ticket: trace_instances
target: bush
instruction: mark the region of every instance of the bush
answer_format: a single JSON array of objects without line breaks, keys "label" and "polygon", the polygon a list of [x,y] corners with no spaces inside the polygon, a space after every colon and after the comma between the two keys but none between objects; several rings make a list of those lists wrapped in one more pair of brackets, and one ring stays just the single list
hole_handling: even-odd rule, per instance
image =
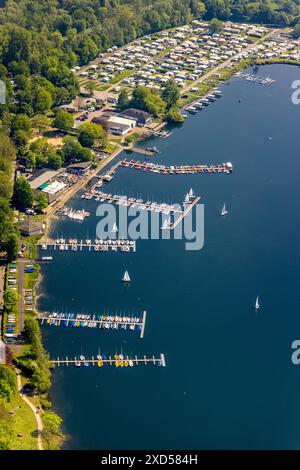
[{"label": "bush", "polygon": [[17,391],[17,381],[16,376],[13,370],[8,367],[4,365],[0,365],[0,400],[6,403],[10,402],[13,396]]}]

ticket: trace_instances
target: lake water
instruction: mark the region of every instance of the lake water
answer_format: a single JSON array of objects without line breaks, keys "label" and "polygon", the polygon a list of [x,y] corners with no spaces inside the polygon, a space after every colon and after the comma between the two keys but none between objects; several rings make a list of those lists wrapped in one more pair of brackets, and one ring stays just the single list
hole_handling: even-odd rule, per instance
[{"label": "lake water", "polygon": [[[111,184],[106,187],[109,192],[139,196],[157,201],[180,202],[190,186],[203,197],[205,208],[205,245],[201,251],[186,251],[183,240],[139,240],[136,253],[53,253],[53,262],[42,267],[43,277],[39,310],[69,309],[76,312],[101,313],[104,307],[116,311],[148,312],[144,339],[140,339],[137,333],[49,327],[42,327],[45,346],[52,356],[97,355],[98,349],[107,354],[119,352],[147,355],[165,353],[167,367],[140,366],[132,368],[62,367],[54,371],[51,395],[55,410],[64,418],[64,432],[70,437],[64,447],[68,449],[263,449],[299,449],[300,390],[300,368],[291,364],[291,342],[300,336],[300,265],[299,223],[300,219],[300,136],[299,127],[300,107],[291,104],[291,82],[299,78],[299,67],[277,65],[261,67],[258,73],[275,79],[277,84],[267,87],[234,78],[223,86],[224,97],[186,121],[169,139],[152,139],[149,145],[156,145],[162,153],[150,159],[168,164],[233,162],[233,175],[213,175],[165,176],[120,168]],[[93,215],[83,223],[60,219],[52,225],[52,236],[95,238],[97,201],[84,201],[78,196],[71,201],[72,207],[88,209]],[[121,277],[127,268],[132,279],[128,289],[122,284]],[[225,200],[229,211],[228,216],[221,218],[219,212]],[[254,305],[257,294],[262,307],[256,315]]]}]

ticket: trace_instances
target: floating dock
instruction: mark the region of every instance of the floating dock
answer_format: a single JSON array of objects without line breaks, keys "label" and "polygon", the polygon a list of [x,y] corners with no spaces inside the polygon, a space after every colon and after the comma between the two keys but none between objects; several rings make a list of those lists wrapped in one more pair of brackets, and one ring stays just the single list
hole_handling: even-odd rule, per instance
[{"label": "floating dock", "polygon": [[223,163],[215,165],[180,165],[168,166],[160,164],[156,164],[151,162],[130,160],[122,159],[119,163],[123,168],[127,168],[144,171],[144,172],[149,171],[153,173],[157,173],[165,175],[176,174],[218,174],[231,174],[233,170],[233,166],[231,162]]},{"label": "floating dock", "polygon": [[148,156],[152,156],[158,153],[155,149],[143,148],[131,146],[131,147],[126,148],[125,146],[124,150],[128,152],[132,152]]},{"label": "floating dock", "polygon": [[51,249],[62,251],[81,251],[84,249],[88,249],[88,251],[103,252],[113,251],[128,252],[136,252],[136,241],[122,240],[105,240],[97,239],[93,241],[92,240],[62,239],[50,240],[52,239],[45,239],[42,241],[38,241],[36,246],[40,246],[42,250],[46,250]]},{"label": "floating dock", "polygon": [[142,365],[154,365],[164,367],[166,367],[165,355],[161,353],[157,359],[154,355],[151,357],[144,355],[143,357],[123,355],[123,354],[111,356],[102,355],[98,354],[96,357],[87,358],[83,355],[70,359],[67,357],[62,359],[58,358],[54,360],[51,360],[51,363],[58,366],[64,365],[65,366],[74,365],[78,367],[83,366],[96,366],[101,367],[106,365],[110,366],[121,367],[132,367]]},{"label": "floating dock", "polygon": [[182,210],[178,208],[178,205],[172,205],[165,203],[161,203],[149,201],[144,201],[141,199],[139,199],[122,195],[116,195],[104,193],[103,191],[98,190],[94,190],[94,192],[88,191],[85,196],[85,198],[91,199],[92,197],[96,199],[96,201],[112,203],[120,206],[129,207],[134,207],[138,210],[143,210],[157,212],[161,212],[168,215],[171,214],[182,214]]},{"label": "floating dock", "polygon": [[277,82],[275,81],[277,80],[272,79],[269,77],[257,76],[259,75],[254,74],[239,72],[233,77],[237,78],[244,79],[251,82],[258,83],[262,85],[269,86]]},{"label": "floating dock", "polygon": [[139,331],[141,340],[144,337],[147,312],[143,311],[142,317],[132,316],[106,314],[100,315],[91,315],[67,313],[39,313],[37,318],[43,326],[44,323],[50,326],[80,327],[93,328],[97,328],[105,330],[116,330],[120,329],[132,331]]}]

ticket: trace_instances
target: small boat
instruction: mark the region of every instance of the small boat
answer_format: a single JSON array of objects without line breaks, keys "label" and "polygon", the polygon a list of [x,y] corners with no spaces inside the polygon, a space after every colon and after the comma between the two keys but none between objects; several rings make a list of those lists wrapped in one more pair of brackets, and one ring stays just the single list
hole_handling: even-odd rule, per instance
[{"label": "small boat", "polygon": [[189,195],[189,198],[194,198],[195,196],[195,192],[194,194],[193,188],[190,188],[188,195]]},{"label": "small boat", "polygon": [[186,204],[190,203],[190,197],[188,192],[185,197],[184,202]]},{"label": "small boat", "polygon": [[165,219],[161,228],[163,230],[169,229],[170,227],[170,219],[168,218],[169,219]]},{"label": "small boat", "polygon": [[113,233],[117,233],[118,232],[118,228],[115,222],[114,222],[111,232]]},{"label": "small boat", "polygon": [[131,279],[130,278],[128,271],[126,270],[122,279],[123,282],[130,282]]},{"label": "small boat", "polygon": [[226,216],[224,215],[228,214],[228,210],[227,212],[225,202],[224,205],[221,211],[221,216]]},{"label": "small boat", "polygon": [[260,308],[259,301],[259,299],[257,295],[255,306],[256,311]]}]

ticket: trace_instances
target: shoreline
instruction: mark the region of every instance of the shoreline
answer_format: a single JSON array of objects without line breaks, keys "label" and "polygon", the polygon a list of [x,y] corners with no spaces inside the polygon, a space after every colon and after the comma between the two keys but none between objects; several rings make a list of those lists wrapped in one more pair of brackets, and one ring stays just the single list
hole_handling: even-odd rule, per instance
[{"label": "shoreline", "polygon": [[[97,174],[102,170],[119,155],[123,151],[127,149],[121,147],[111,155],[104,161],[102,163],[92,175],[90,175],[85,181],[81,181],[79,187],[74,190],[69,192],[68,197],[63,201],[65,202],[73,197]],[[48,234],[54,221],[55,215],[55,211],[51,211],[51,213],[45,215],[46,224],[46,228],[45,233],[42,238]],[[40,271],[34,290],[35,294],[37,292],[41,284],[43,277]],[[243,70],[251,66],[256,64],[252,62],[251,64],[247,63],[242,65],[244,66],[239,69]],[[225,80],[221,81],[222,84],[226,83],[227,81],[231,79],[236,72],[236,70],[234,70],[230,77]],[[60,445],[62,445],[66,438],[64,434]],[[258,65],[271,65],[275,62],[260,64]],[[300,64],[291,64],[287,63],[286,65],[300,65]],[[35,316],[38,310],[35,307]],[[215,88],[215,85],[210,88],[212,89]],[[39,293],[38,296],[42,295],[42,293]],[[41,330],[39,324],[39,328],[41,332]],[[276,65],[277,63],[273,64]],[[194,99],[197,100],[197,98]]]}]

